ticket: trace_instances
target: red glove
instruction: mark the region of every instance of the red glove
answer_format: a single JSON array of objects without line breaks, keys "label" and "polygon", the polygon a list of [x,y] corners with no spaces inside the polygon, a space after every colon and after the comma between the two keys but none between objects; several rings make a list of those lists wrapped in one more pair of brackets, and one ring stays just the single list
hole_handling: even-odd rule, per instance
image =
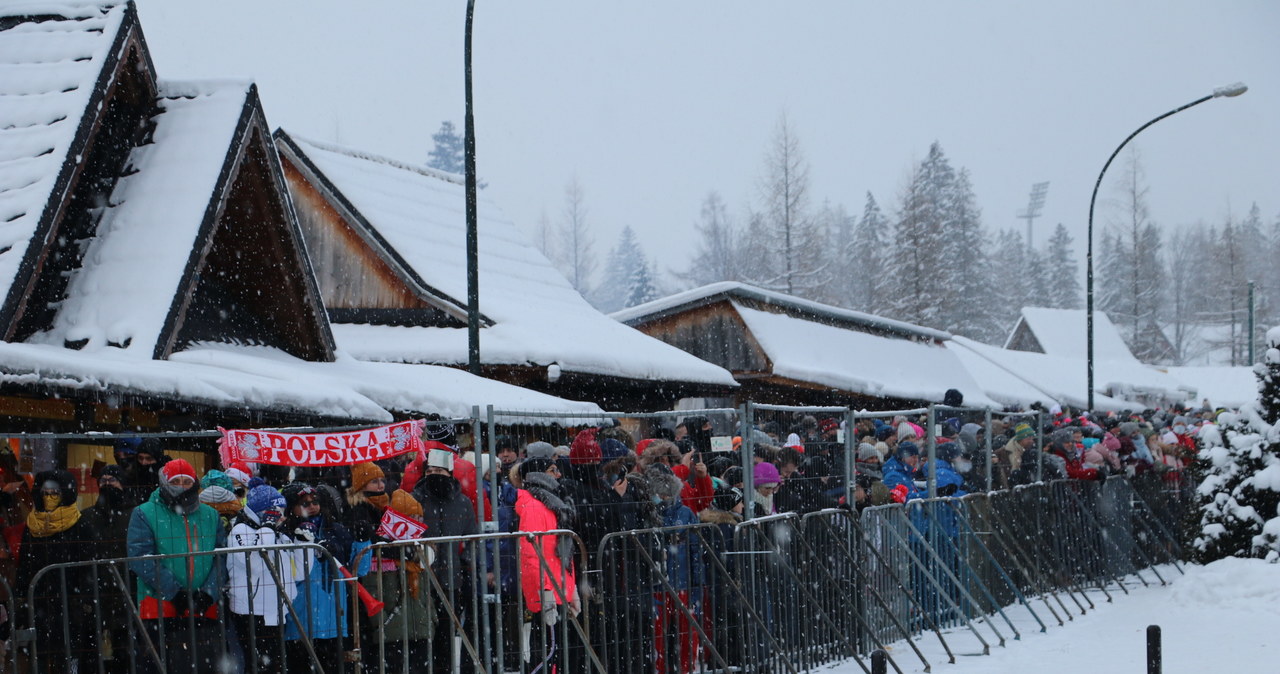
[{"label": "red glove", "polygon": [[900,484],[891,489],[891,495],[895,503],[905,503],[908,497],[909,491],[906,485]]}]

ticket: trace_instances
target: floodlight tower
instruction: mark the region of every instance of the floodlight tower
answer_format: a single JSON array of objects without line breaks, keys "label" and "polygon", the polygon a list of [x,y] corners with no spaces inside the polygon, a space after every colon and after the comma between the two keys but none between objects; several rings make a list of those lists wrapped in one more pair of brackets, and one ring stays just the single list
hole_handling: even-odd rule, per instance
[{"label": "floodlight tower", "polygon": [[1027,208],[1017,213],[1017,217],[1027,221],[1027,231],[1026,244],[1029,252],[1033,251],[1032,232],[1032,224],[1035,218],[1039,217],[1047,196],[1049,182],[1041,182],[1032,185]]}]

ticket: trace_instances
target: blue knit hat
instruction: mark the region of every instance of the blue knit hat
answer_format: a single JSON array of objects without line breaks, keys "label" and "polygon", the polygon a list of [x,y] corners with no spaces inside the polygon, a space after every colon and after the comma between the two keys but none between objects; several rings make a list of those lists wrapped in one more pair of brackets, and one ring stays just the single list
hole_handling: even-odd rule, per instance
[{"label": "blue knit hat", "polygon": [[613,460],[627,456],[630,452],[624,443],[614,438],[605,438],[599,442],[602,457],[600,463],[606,463]]},{"label": "blue knit hat", "polygon": [[920,456],[920,449],[915,443],[908,441],[898,443],[897,450],[898,457],[915,456]]},{"label": "blue knit hat", "polygon": [[258,516],[259,521],[265,524],[273,523],[282,517],[286,504],[286,500],[280,492],[271,486],[263,484],[254,487],[248,492],[246,506]]}]

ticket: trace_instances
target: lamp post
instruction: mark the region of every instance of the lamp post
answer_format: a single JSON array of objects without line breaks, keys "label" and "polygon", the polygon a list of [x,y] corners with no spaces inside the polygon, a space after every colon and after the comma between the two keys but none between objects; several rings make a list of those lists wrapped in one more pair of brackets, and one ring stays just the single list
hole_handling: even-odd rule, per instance
[{"label": "lamp post", "polygon": [[1105,173],[1120,151],[1138,134],[1155,123],[1182,111],[1213,99],[1223,97],[1235,97],[1247,92],[1247,86],[1242,83],[1236,83],[1215,89],[1212,93],[1158,116],[1142,125],[1125,138],[1109,157],[1099,174],[1091,195],[1088,217],[1086,265],[1087,269],[1086,288],[1087,319],[1087,406],[1090,412],[1094,407],[1094,315],[1093,228],[1093,219],[1097,194]]},{"label": "lamp post", "polygon": [[475,160],[475,133],[473,111],[472,80],[472,31],[474,8],[474,0],[468,0],[466,11],[464,51],[464,86],[465,92],[464,145],[467,283],[468,290],[467,307],[468,341],[468,372],[480,375],[479,316],[477,184]]}]

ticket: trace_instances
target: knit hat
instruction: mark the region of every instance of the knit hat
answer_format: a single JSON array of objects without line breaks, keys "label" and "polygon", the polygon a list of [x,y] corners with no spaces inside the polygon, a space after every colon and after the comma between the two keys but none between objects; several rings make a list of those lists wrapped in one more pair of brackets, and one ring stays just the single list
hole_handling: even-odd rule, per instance
[{"label": "knit hat", "polygon": [[1022,423],[1015,426],[1015,433],[1013,439],[1016,441],[1020,441],[1035,436],[1035,432],[1029,424]]},{"label": "knit hat", "polygon": [[202,503],[211,504],[221,503],[238,502],[237,498],[232,490],[215,484],[203,487],[199,495],[199,499]]},{"label": "knit hat", "polygon": [[605,438],[599,443],[601,454],[601,462],[606,463],[629,455],[630,451],[624,443],[614,438]]},{"label": "knit hat", "polygon": [[832,431],[838,429],[840,425],[839,422],[831,418],[825,418],[819,422],[819,428],[824,434]]},{"label": "knit hat", "polygon": [[952,388],[945,391],[943,401],[943,405],[951,407],[960,407],[963,405],[964,397],[962,393],[957,389]]},{"label": "knit hat", "polygon": [[772,484],[779,484],[781,481],[780,475],[777,469],[772,463],[766,462],[762,462],[755,465],[753,472],[753,482],[756,487]]},{"label": "knit hat", "polygon": [[258,516],[259,520],[263,522],[267,522],[267,515],[271,512],[277,513],[277,517],[283,513],[287,501],[279,491],[272,487],[264,484],[255,487],[248,492],[246,506]]},{"label": "knit hat", "polygon": [[164,457],[164,453],[163,448],[158,438],[151,437],[149,438],[144,438],[138,443],[137,450],[137,454],[147,454],[153,457],[157,461],[162,461]]},{"label": "knit hat", "polygon": [[401,514],[421,519],[424,513],[424,509],[420,502],[409,493],[401,489],[396,489],[391,495],[389,507]]},{"label": "knit hat", "polygon": [[949,462],[953,461],[960,456],[961,452],[959,443],[953,442],[946,442],[937,445],[935,449],[935,455],[938,459]]},{"label": "knit hat", "polygon": [[225,490],[229,492],[233,491],[234,486],[231,480],[224,472],[215,469],[208,471],[200,481],[200,485],[202,489],[208,489],[211,487],[217,487]]},{"label": "knit hat", "polygon": [[519,464],[517,468],[519,476],[523,479],[529,474],[539,472],[544,472],[555,463],[551,458],[534,458],[527,459]]},{"label": "knit hat", "polygon": [[190,463],[183,459],[176,459],[167,462],[161,470],[162,477],[166,483],[172,481],[176,476],[184,475],[189,477],[194,481],[198,481],[198,477]]},{"label": "knit hat", "polygon": [[868,443],[861,443],[858,448],[856,459],[859,461],[864,461],[872,459],[882,460],[880,453],[874,446]]},{"label": "knit hat", "polygon": [[569,455],[570,463],[575,465],[596,464],[601,463],[602,453],[601,447],[596,438],[597,428],[588,428],[579,432],[571,443]]},{"label": "knit hat", "polygon": [[242,461],[234,461],[226,471],[227,477],[243,485],[248,485],[252,477],[252,472],[248,466]]},{"label": "knit hat", "polygon": [[301,500],[305,496],[312,496],[319,500],[319,494],[315,487],[303,482],[294,482],[284,486],[280,491],[285,500],[286,504],[286,510],[291,511]]},{"label": "knit hat", "polygon": [[527,444],[525,450],[525,459],[552,459],[554,456],[554,446],[547,442],[541,441],[538,441]]},{"label": "knit hat", "polygon": [[385,478],[385,474],[381,468],[372,462],[365,462],[356,464],[351,467],[351,492],[357,492],[364,491],[364,489],[371,481],[376,479]]},{"label": "knit hat", "polygon": [[674,475],[668,466],[661,464],[655,464],[648,467],[645,472],[645,477],[648,479],[651,493],[669,501],[678,498],[684,486],[684,482]]},{"label": "knit hat", "polygon": [[902,458],[908,456],[920,456],[920,449],[915,443],[908,441],[904,442],[900,442],[897,447],[897,457]]},{"label": "knit hat", "polygon": [[743,470],[741,466],[734,466],[725,470],[721,477],[725,483],[732,486],[743,482]]},{"label": "knit hat", "polygon": [[428,439],[448,444],[449,440],[454,439],[456,430],[453,424],[449,423],[438,423],[428,422],[424,430],[424,434]]},{"label": "knit hat", "polygon": [[452,473],[454,468],[454,455],[452,451],[440,449],[431,449],[427,455],[427,467],[437,467],[442,468]]},{"label": "knit hat", "polygon": [[876,431],[875,436],[877,440],[884,441],[897,433],[897,429],[890,425],[885,424],[880,426]]},{"label": "knit hat", "polygon": [[727,511],[732,511],[738,504],[743,502],[743,494],[739,489],[730,487],[722,487],[715,489],[712,501],[712,506],[718,510]]}]

